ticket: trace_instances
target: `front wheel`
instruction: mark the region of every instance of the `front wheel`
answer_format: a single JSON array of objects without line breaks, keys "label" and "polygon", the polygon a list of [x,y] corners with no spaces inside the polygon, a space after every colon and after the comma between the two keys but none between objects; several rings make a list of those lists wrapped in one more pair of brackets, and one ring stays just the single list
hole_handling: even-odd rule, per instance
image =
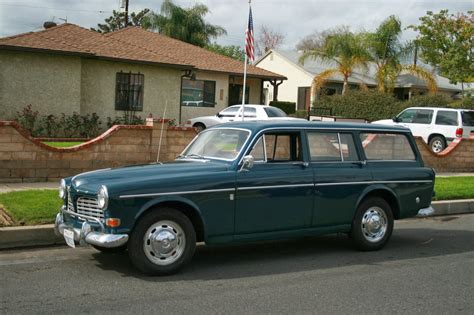
[{"label": "front wheel", "polygon": [[195,123],[193,126],[198,133],[199,133],[206,129],[206,126],[202,123]]},{"label": "front wheel", "polygon": [[129,255],[132,262],[138,269],[147,274],[152,275],[165,275],[175,273],[190,261],[194,253],[196,244],[196,236],[194,228],[189,218],[182,213],[172,208],[159,208],[145,215],[138,223],[131,235],[128,245]]},{"label": "front wheel", "polygon": [[392,234],[394,221],[390,205],[383,199],[378,197],[372,197],[363,201],[358,208],[352,223],[352,227],[350,235],[357,248],[364,251],[369,251],[381,249],[387,242]]}]

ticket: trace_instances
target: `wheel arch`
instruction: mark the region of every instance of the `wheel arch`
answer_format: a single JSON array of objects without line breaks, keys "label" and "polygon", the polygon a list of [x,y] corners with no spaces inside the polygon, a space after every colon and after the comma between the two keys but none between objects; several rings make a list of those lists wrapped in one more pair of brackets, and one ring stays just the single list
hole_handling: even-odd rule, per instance
[{"label": "wheel arch", "polygon": [[[378,197],[383,199],[390,205],[394,219],[400,219],[400,205],[398,200],[397,195],[393,190],[386,186],[381,185],[372,186],[367,188],[361,195],[358,200],[356,210],[362,202],[367,199],[371,197]],[[354,216],[355,214],[357,212],[354,212]]]},{"label": "wheel arch", "polygon": [[196,238],[197,242],[205,241],[205,223],[200,210],[198,206],[194,203],[186,199],[181,197],[177,198],[166,198],[154,199],[142,206],[142,207],[135,217],[135,223],[132,229],[136,226],[136,222],[144,215],[150,211],[154,211],[159,210],[160,207],[166,207],[173,208],[187,216],[190,220],[195,230],[196,234]]}]

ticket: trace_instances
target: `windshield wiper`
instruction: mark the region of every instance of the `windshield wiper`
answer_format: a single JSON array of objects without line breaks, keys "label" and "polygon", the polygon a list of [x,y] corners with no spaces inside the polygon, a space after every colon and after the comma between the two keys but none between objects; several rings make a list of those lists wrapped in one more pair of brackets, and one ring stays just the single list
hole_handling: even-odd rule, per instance
[{"label": "windshield wiper", "polygon": [[192,158],[205,159],[205,157],[201,155],[194,153],[191,154],[182,156],[179,157],[186,158]]}]

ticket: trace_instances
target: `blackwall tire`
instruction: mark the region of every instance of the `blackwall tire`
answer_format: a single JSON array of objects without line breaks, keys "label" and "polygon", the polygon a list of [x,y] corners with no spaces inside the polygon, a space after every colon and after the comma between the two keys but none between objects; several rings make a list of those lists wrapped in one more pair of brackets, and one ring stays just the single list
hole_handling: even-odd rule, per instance
[{"label": "blackwall tire", "polygon": [[432,152],[436,153],[440,153],[441,152],[446,148],[447,144],[445,138],[442,136],[435,136],[429,140],[429,146]]},{"label": "blackwall tire", "polygon": [[380,249],[387,243],[391,236],[393,229],[394,222],[393,215],[390,205],[383,199],[378,197],[370,197],[363,201],[359,206],[353,219],[351,231],[350,235],[355,245],[359,250],[366,251],[371,251]]},{"label": "blackwall tire", "polygon": [[194,227],[188,217],[176,209],[170,208],[160,208],[151,211],[143,216],[138,222],[131,235],[128,244],[128,250],[130,258],[134,266],[145,274],[161,276],[175,273],[185,266],[191,259],[194,253],[196,245],[196,235]]}]

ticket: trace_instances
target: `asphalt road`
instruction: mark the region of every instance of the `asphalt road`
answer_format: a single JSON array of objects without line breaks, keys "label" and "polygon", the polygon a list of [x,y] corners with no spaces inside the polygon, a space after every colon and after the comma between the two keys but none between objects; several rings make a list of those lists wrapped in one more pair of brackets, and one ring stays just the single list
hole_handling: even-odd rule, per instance
[{"label": "asphalt road", "polygon": [[199,246],[191,265],[178,275],[165,277],[144,277],[134,270],[125,254],[113,255],[99,253],[91,248],[71,249],[63,247],[10,251],[0,251],[0,314],[21,313],[144,313],[161,314],[165,312],[208,314],[213,313],[349,313],[353,314],[408,313],[441,313],[474,314],[474,215],[456,216],[407,220],[397,222],[391,241],[383,250],[376,252],[358,252],[352,249],[350,241],[344,234],[302,240],[271,242],[223,247],[212,247]]}]

